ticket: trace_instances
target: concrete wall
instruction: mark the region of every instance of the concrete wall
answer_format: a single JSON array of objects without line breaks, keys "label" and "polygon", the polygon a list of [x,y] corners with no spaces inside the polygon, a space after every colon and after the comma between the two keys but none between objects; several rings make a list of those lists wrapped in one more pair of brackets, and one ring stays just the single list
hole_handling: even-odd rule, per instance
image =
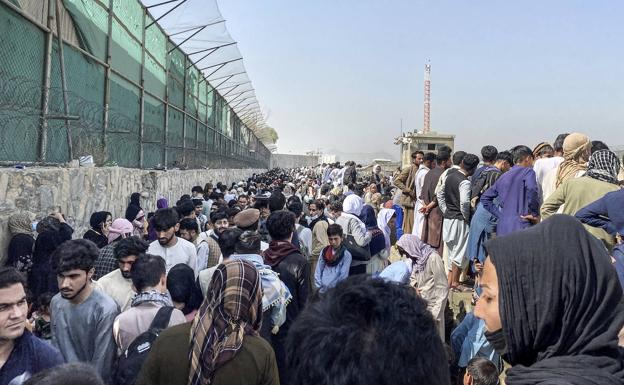
[{"label": "concrete wall", "polygon": [[130,194],[134,192],[143,192],[142,207],[148,211],[155,211],[156,200],[163,195],[173,205],[182,194],[189,193],[192,187],[210,182],[230,183],[248,178],[251,174],[266,171],[262,169],[240,169],[155,171],[115,167],[91,168],[51,168],[0,169],[0,265],[6,258],[6,251],[10,237],[7,227],[7,219],[12,213],[23,212],[29,213],[32,219],[39,219],[48,213],[49,207],[60,206],[67,219],[68,223],[74,227],[74,238],[81,237],[88,228],[90,215],[96,211],[110,211],[115,218],[124,216]]},{"label": "concrete wall", "polygon": [[318,163],[318,156],[304,155],[278,154],[271,154],[270,168],[282,168],[287,169],[291,168],[316,166]]}]

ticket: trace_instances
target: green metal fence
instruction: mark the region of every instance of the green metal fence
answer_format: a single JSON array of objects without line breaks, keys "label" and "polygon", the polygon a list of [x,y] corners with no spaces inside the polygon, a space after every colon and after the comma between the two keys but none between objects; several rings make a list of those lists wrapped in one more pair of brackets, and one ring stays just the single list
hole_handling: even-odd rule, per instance
[{"label": "green metal fence", "polygon": [[[36,0],[34,8],[41,12],[33,13],[19,0],[0,0],[0,162],[63,163],[83,155],[93,155],[97,164],[115,163],[121,166],[146,168],[163,167],[199,168],[203,167],[240,166],[269,167],[270,152],[241,121],[224,99],[204,78],[198,69],[157,24],[150,25],[154,20],[137,0]],[[55,19],[57,12],[62,25],[63,46],[59,47]],[[64,63],[64,77],[59,58],[61,50]]]}]

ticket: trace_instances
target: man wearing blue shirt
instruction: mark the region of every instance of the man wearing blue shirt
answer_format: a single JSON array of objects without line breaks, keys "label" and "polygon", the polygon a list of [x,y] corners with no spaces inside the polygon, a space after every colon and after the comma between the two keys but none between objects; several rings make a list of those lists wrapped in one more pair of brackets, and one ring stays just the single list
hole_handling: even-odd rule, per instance
[{"label": "man wearing blue shirt", "polygon": [[45,369],[59,365],[64,362],[60,352],[47,343],[34,336],[30,332],[25,330],[27,319],[28,307],[25,290],[25,277],[15,269],[11,267],[2,267],[0,271],[0,385],[20,385],[33,375]]}]

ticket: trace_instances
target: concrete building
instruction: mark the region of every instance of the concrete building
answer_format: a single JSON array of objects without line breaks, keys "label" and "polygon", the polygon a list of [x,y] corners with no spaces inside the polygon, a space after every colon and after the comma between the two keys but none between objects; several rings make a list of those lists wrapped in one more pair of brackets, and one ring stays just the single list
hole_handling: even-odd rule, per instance
[{"label": "concrete building", "polygon": [[412,153],[419,150],[425,152],[432,152],[436,153],[439,148],[444,145],[448,146],[452,149],[454,149],[454,135],[442,134],[431,131],[427,133],[417,132],[408,132],[395,139],[395,144],[400,146],[400,157],[402,168],[410,164],[410,157]]}]

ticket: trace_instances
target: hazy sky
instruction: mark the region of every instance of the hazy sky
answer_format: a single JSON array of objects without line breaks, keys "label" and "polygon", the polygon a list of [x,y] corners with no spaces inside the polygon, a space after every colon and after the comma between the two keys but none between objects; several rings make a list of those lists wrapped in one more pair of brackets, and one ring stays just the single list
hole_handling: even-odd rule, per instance
[{"label": "hazy sky", "polygon": [[428,57],[432,63],[431,130],[456,135],[456,148],[477,152],[484,143],[506,148],[522,143],[531,147],[543,140],[551,141],[562,131],[581,131],[612,144],[623,144],[624,120],[624,24],[621,17],[624,13],[624,1],[491,1],[253,0],[219,0],[219,5],[231,34],[238,42],[260,103],[269,114],[268,123],[278,130],[278,152],[302,153],[307,150],[337,148],[350,152],[386,151],[398,156],[398,149],[392,139],[399,134],[402,117],[404,130],[422,129],[423,115],[423,68]]}]

